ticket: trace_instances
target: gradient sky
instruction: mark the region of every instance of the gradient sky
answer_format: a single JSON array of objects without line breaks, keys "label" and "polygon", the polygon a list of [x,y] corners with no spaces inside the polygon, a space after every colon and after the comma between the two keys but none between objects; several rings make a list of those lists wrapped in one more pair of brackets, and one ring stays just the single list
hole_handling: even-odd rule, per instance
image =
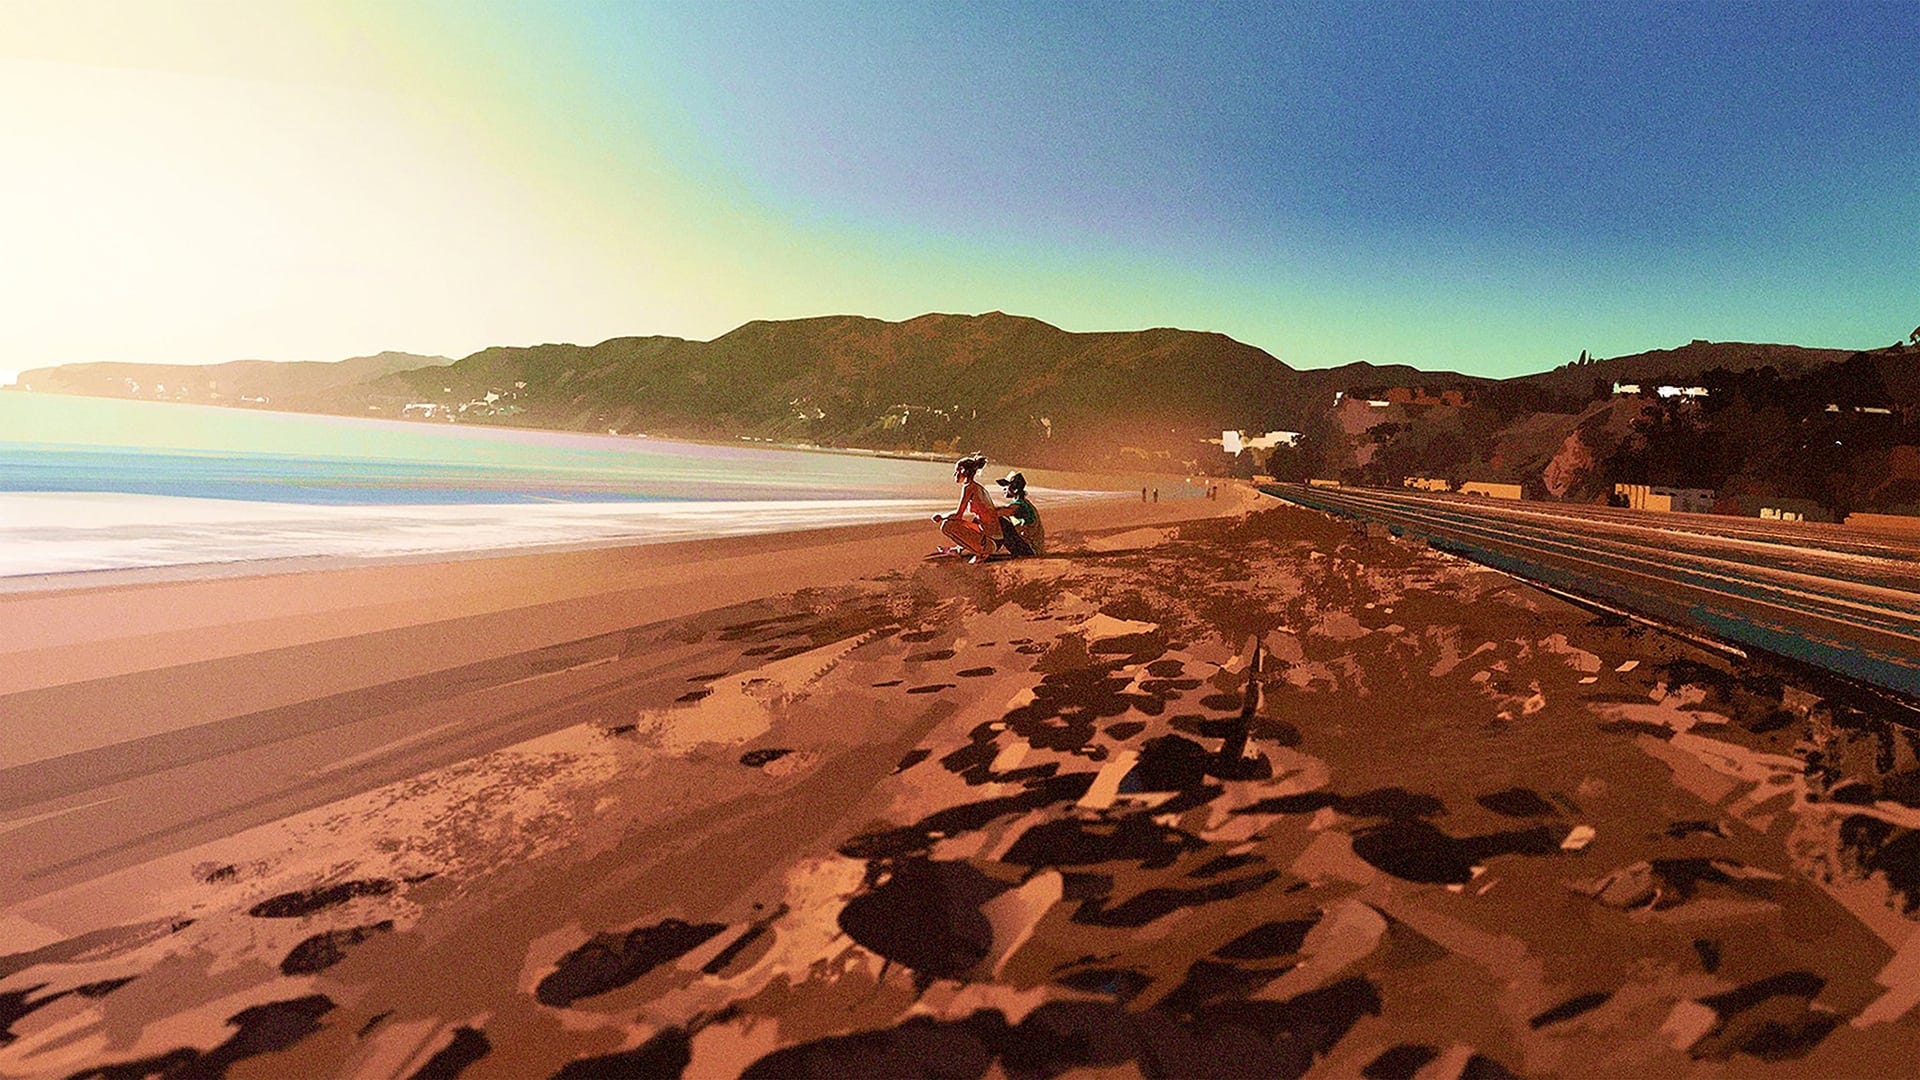
[{"label": "gradient sky", "polygon": [[1365,359],[1506,375],[1702,338],[1871,348],[1904,336],[1920,318],[1920,11],[1914,4],[1219,4],[581,3],[0,0],[0,370],[88,360],[332,359],[390,348],[460,356],[479,347],[658,333],[709,339],[751,318],[1009,310],[1079,331],[1171,325],[1225,332],[1305,368]]}]

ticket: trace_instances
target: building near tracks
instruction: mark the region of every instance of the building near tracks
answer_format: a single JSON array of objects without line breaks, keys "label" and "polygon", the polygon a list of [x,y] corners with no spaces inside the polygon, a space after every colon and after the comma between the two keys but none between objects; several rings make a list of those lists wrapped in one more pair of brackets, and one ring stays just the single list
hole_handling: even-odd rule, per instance
[{"label": "building near tracks", "polygon": [[1510,500],[1520,500],[1522,496],[1522,487],[1518,484],[1474,481],[1462,483],[1459,490],[1463,494]]},{"label": "building near tracks", "polygon": [[1668,496],[1673,512],[1694,513],[1713,513],[1716,501],[1716,493],[1711,489],[1696,489],[1661,487],[1654,487],[1652,492]]},{"label": "building near tracks", "polygon": [[1771,495],[1727,495],[1719,498],[1714,505],[1715,512],[1724,515],[1754,517],[1766,520],[1794,522],[1798,521],[1831,523],[1835,520],[1827,507],[1812,499]]},{"label": "building near tracks", "polygon": [[1663,493],[1656,493],[1647,485],[1616,483],[1614,493],[1626,507],[1636,510],[1659,512],[1671,512],[1673,508],[1671,498]]},{"label": "building near tracks", "polygon": [[1341,481],[1337,479],[1316,478],[1312,478],[1308,480],[1309,487],[1320,488],[1337,488],[1341,486]]},{"label": "building near tracks", "polygon": [[1446,479],[1421,477],[1407,477],[1402,480],[1403,487],[1415,490],[1431,492],[1448,492],[1452,490],[1452,486]]},{"label": "building near tracks", "polygon": [[1712,513],[1715,507],[1716,495],[1712,489],[1695,489],[1622,483],[1615,485],[1614,495],[1624,500],[1626,506],[1633,509],[1657,512]]}]

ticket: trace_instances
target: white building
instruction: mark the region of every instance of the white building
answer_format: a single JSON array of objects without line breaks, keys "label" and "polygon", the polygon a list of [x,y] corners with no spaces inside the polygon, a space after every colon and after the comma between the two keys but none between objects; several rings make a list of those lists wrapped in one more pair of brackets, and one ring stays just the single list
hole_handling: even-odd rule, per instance
[{"label": "white building", "polygon": [[1303,433],[1287,431],[1269,431],[1262,435],[1250,436],[1238,430],[1227,429],[1222,431],[1222,435],[1219,441],[1223,451],[1236,456],[1244,450],[1270,450],[1280,445],[1296,446]]}]

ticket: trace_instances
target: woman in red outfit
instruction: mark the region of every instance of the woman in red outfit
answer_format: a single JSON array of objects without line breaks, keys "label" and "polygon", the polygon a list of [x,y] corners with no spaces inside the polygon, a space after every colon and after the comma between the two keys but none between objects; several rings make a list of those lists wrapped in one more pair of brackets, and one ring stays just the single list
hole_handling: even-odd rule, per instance
[{"label": "woman in red outfit", "polygon": [[994,550],[994,537],[1000,530],[999,515],[987,492],[974,478],[987,462],[984,455],[976,454],[955,463],[955,482],[963,487],[957,510],[951,514],[933,516],[940,525],[942,533],[954,542],[955,547],[938,549],[935,554],[965,555],[977,560],[990,556]]}]

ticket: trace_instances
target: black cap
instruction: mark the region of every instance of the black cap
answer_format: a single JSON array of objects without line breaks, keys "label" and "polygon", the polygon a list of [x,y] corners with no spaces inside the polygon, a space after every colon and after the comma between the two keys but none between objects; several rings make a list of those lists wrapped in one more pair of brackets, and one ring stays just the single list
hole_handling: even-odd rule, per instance
[{"label": "black cap", "polygon": [[1011,489],[1024,489],[1026,485],[1025,477],[1018,471],[1014,471],[994,482],[999,485]]}]

